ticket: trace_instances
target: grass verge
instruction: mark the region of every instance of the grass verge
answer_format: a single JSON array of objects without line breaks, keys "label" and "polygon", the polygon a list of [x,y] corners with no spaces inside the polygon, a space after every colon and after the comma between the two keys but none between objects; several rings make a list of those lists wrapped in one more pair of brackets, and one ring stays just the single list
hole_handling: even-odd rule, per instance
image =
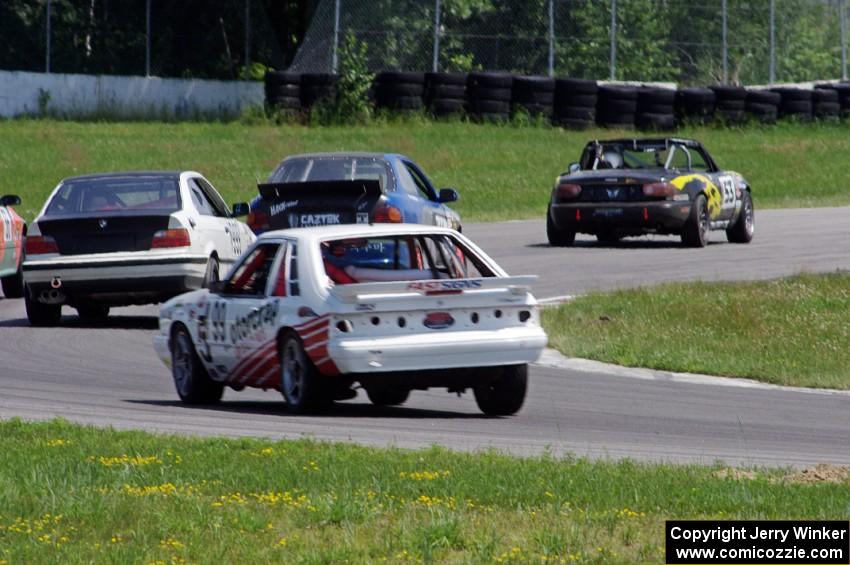
[{"label": "grass verge", "polygon": [[803,484],[785,470],[740,471],[709,467],[590,461],[584,459],[514,458],[494,453],[462,454],[436,448],[420,451],[369,448],[302,441],[195,439],[81,427],[58,421],[29,425],[13,419],[0,426],[0,563],[253,563],[408,562],[497,563],[618,563],[663,562],[664,520],[675,518],[738,519],[843,519],[850,502],[846,476],[840,483]]},{"label": "grass verge", "polygon": [[[229,201],[247,200],[256,194],[256,180],[264,180],[283,156],[310,151],[356,150],[402,152],[420,163],[438,187],[456,187],[462,198],[455,206],[467,222],[543,217],[553,181],[578,155],[588,139],[640,135],[633,131],[591,129],[581,133],[548,127],[415,121],[380,122],[367,126],[341,127],[277,126],[265,123],[82,123],[46,120],[0,121],[0,193],[18,193],[25,199],[21,209],[25,218],[31,221],[58,180],[73,175],[106,171],[152,169],[195,169],[207,175]],[[757,208],[817,206],[850,204],[850,169],[841,166],[834,157],[850,150],[849,124],[784,124],[768,127],[751,126],[743,128],[691,127],[678,130],[675,135],[700,138],[722,167],[739,171],[751,182]]]},{"label": "grass verge", "polygon": [[649,288],[590,294],[543,313],[543,323],[549,335],[550,345],[567,355],[625,365],[667,370],[752,378],[775,384],[850,390],[850,328],[846,312],[850,304],[850,275],[829,275],[802,275],[773,281],[736,283],[725,282],[671,283]]}]

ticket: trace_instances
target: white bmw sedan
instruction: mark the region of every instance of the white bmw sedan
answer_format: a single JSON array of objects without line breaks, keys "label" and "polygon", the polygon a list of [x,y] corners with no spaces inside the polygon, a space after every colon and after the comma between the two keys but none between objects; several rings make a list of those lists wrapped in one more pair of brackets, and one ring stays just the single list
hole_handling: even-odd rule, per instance
[{"label": "white bmw sedan", "polygon": [[60,182],[29,229],[25,244],[26,258],[23,267],[27,315],[32,325],[47,326],[59,324],[63,303],[76,308],[81,318],[95,322],[107,318],[110,307],[161,302],[181,293],[208,285],[218,280],[221,266],[229,267],[256,238],[248,227],[234,217],[247,212],[247,205],[235,206],[232,213],[210,182],[196,171],[172,172],[125,172],[72,177]]}]

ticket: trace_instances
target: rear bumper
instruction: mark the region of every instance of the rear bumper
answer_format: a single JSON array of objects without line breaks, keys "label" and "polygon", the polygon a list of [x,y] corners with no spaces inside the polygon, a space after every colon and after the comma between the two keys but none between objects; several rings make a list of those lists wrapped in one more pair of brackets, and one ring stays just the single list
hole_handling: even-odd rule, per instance
[{"label": "rear bumper", "polygon": [[115,305],[156,302],[201,286],[206,270],[207,257],[191,255],[174,255],[137,258],[82,259],[77,260],[60,257],[48,260],[26,261],[23,266],[24,280],[36,298],[43,291],[58,290],[65,298],[64,302],[73,303],[81,300],[92,299]]},{"label": "rear bumper", "polygon": [[335,338],[329,343],[328,354],[342,373],[363,373],[413,371],[475,367],[490,367],[531,363],[537,360],[547,342],[547,337],[540,326],[530,326],[478,331],[451,331],[378,338]]},{"label": "rear bumper", "polygon": [[627,233],[677,232],[681,231],[690,214],[691,202],[687,201],[678,202],[670,201],[650,201],[646,202],[615,202],[597,203],[593,202],[553,203],[550,207],[550,215],[557,228],[578,232],[595,234],[604,231],[620,231]]}]

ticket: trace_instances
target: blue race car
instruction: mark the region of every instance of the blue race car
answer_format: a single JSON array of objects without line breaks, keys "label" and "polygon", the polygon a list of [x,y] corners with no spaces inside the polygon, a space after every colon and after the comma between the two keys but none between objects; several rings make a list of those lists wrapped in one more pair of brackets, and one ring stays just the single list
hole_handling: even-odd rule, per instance
[{"label": "blue race car", "polygon": [[271,230],[290,228],[355,223],[414,223],[461,229],[460,216],[445,204],[459,199],[457,191],[450,188],[436,190],[429,179],[413,161],[403,155],[375,153],[318,153],[291,156],[284,159],[271,174],[268,183],[258,185],[260,194],[250,202],[248,224],[256,234]]}]

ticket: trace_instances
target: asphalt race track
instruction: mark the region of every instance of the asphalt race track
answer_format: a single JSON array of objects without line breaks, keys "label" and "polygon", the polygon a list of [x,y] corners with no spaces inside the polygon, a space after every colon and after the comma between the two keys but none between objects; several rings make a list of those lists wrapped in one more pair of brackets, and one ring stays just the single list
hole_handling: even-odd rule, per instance
[{"label": "asphalt race track", "polygon": [[[470,394],[457,398],[442,391],[414,392],[404,408],[375,408],[362,398],[339,404],[327,415],[305,417],[288,414],[278,392],[227,391],[222,405],[192,409],[179,404],[167,369],[156,359],[150,342],[156,326],[156,306],[118,309],[106,328],[83,327],[71,309],[66,309],[62,328],[30,329],[21,300],[0,300],[0,418],[19,417],[36,420],[60,416],[75,422],[177,433],[285,438],[305,437],[414,448],[439,443],[455,449],[496,448],[522,454],[543,452],[662,460],[802,466],[818,462],[850,464],[847,433],[850,428],[850,395],[670,382],[534,366],[527,404],[515,418],[489,419],[480,415]],[[588,238],[580,238],[575,248],[551,248],[546,244],[543,221],[467,225],[464,230],[513,274],[538,273],[537,297],[572,295],[590,290],[652,284],[667,280],[715,280],[768,278],[808,271],[850,270],[850,208],[836,209],[757,211],[756,237],[751,245],[728,245],[722,232],[712,233],[712,244],[705,249],[682,249],[675,238],[637,238],[613,247],[601,247]]]}]

